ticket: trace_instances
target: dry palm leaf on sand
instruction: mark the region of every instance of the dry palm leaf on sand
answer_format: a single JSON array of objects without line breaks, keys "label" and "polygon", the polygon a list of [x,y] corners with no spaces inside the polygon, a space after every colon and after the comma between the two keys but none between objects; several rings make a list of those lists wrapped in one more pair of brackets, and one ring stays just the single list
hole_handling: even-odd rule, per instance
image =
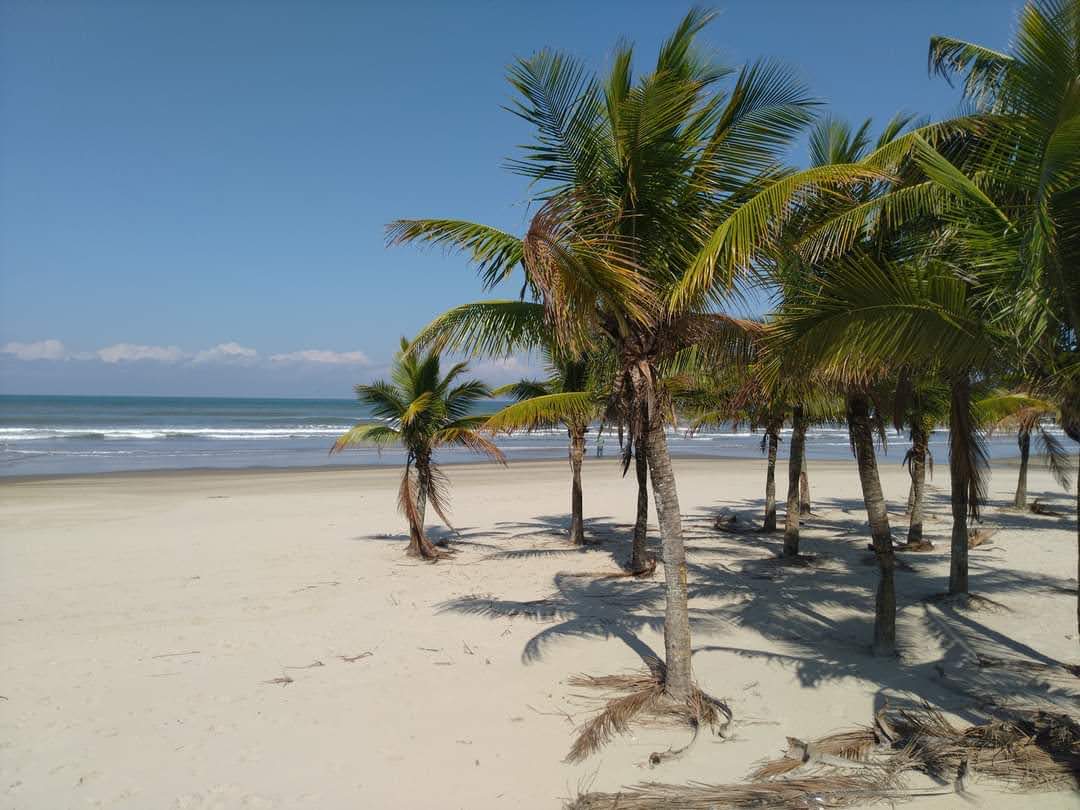
[{"label": "dry palm leaf on sand", "polygon": [[747,783],[722,785],[642,783],[617,793],[587,793],[567,805],[572,810],[718,810],[767,807],[788,810],[866,806],[880,801],[896,802],[930,794],[911,788],[902,780],[905,772],[920,771],[951,787],[932,793],[963,793],[965,777],[969,774],[1000,782],[1022,791],[1075,789],[1080,768],[1080,725],[1069,716],[1039,712],[1015,712],[1006,719],[997,719],[960,729],[928,705],[918,710],[879,711],[873,726],[842,731],[807,743],[790,737],[785,755],[758,768]]},{"label": "dry palm leaf on sand", "polygon": [[632,722],[641,721],[658,724],[687,725],[693,729],[695,738],[700,728],[706,727],[722,735],[731,721],[731,711],[724,703],[705,694],[695,687],[690,699],[685,702],[675,701],[664,692],[662,663],[654,662],[650,671],[632,674],[595,677],[586,675],[572,677],[568,682],[572,686],[606,691],[612,695],[603,710],[580,727],[578,734],[566,758],[567,762],[579,762],[599,750],[616,735],[628,733]]},{"label": "dry palm leaf on sand", "polygon": [[581,795],[567,806],[567,810],[723,810],[739,808],[788,808],[795,810],[865,806],[873,802],[890,798],[902,798],[902,792],[891,791],[888,784],[868,775],[857,774],[833,774],[794,779],[722,785],[694,783],[686,785],[672,785],[657,783],[644,783],[617,793],[590,793]]}]

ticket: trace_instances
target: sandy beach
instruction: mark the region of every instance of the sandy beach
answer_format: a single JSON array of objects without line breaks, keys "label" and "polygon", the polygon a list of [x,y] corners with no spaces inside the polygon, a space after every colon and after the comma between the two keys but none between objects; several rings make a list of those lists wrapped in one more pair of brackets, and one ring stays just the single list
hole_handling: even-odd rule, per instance
[{"label": "sandy beach", "polygon": [[[905,557],[911,568],[898,572],[902,662],[884,662],[868,656],[874,579],[854,463],[812,464],[813,511],[802,547],[817,560],[811,569],[773,566],[780,537],[717,532],[711,525],[721,510],[735,511],[742,522],[759,520],[764,462],[676,460],[689,554],[695,673],[705,691],[729,702],[735,717],[728,739],[703,736],[683,757],[650,769],[648,755],[685,742],[687,731],[639,728],[578,766],[563,764],[575,728],[597,704],[565,683],[568,675],[633,671],[650,650],[661,650],[662,580],[603,579],[627,553],[635,493],[613,459],[589,459],[585,471],[587,531],[599,545],[580,552],[565,545],[567,465],[553,462],[452,468],[457,556],[431,566],[404,557],[403,519],[394,510],[399,471],[388,469],[105,476],[0,483],[0,720],[2,731],[3,808],[456,808],[555,807],[582,788],[612,790],[641,780],[737,782],[759,761],[782,753],[787,735],[807,738],[870,721],[874,708],[930,701],[969,721],[980,693],[1075,709],[1078,680],[1059,666],[1076,662],[1073,524],[1070,519],[1004,511],[1014,468],[997,467],[983,525],[998,529],[992,543],[971,552],[972,589],[1001,607],[964,613],[923,600],[944,588],[947,576],[947,480],[933,483],[928,534],[939,550]],[[896,511],[906,494],[907,473],[883,458],[885,492]],[[976,782],[968,788],[979,807],[1016,807],[1017,797]],[[1068,498],[1036,467],[1030,491],[1069,512]],[[1075,807],[1075,793],[1026,795],[1024,807]],[[920,807],[971,806],[952,795],[918,801]],[[979,659],[1032,662],[1037,667],[978,666]]]}]

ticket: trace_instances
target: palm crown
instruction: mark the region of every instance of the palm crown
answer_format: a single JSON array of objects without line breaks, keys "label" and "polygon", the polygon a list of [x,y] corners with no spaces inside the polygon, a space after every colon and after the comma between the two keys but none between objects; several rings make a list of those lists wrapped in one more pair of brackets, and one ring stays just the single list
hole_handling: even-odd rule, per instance
[{"label": "palm crown", "polygon": [[479,430],[488,416],[474,413],[476,404],[492,394],[484,383],[474,380],[458,381],[467,371],[467,363],[456,363],[443,375],[439,354],[433,351],[423,355],[408,352],[409,341],[402,337],[401,349],[393,364],[390,381],[383,380],[355,387],[358,397],[382,423],[358,425],[340,436],[331,449],[331,454],[356,444],[366,443],[381,447],[398,443],[407,450],[406,464],[399,494],[399,506],[410,524],[410,552],[425,558],[440,556],[425,537],[423,526],[426,503],[430,501],[440,518],[448,525],[445,478],[432,459],[433,452],[441,447],[460,446],[503,463],[505,458],[497,446]]}]

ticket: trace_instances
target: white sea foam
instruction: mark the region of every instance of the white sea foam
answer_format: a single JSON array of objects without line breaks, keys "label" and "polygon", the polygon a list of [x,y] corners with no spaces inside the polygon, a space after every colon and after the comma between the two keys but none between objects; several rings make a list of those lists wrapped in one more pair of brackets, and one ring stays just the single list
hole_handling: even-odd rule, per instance
[{"label": "white sea foam", "polygon": [[108,427],[34,427],[0,428],[0,442],[28,441],[54,439],[119,440],[202,439],[225,440],[243,440],[313,438],[339,435],[348,427],[339,425],[299,425],[269,428],[175,427],[146,427],[130,428]]}]

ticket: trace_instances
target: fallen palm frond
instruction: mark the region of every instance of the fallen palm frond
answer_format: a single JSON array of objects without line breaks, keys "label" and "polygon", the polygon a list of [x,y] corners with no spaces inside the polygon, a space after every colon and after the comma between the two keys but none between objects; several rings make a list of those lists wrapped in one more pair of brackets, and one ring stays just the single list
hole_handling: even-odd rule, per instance
[{"label": "fallen palm frond", "polygon": [[1040,515],[1062,517],[1063,513],[1055,510],[1041,503],[1039,498],[1037,498],[1030,504],[1029,508],[1031,512]]},{"label": "fallen palm frond", "polygon": [[1005,719],[995,719],[983,724],[958,729],[939,711],[927,706],[917,711],[899,711],[888,719],[919,769],[937,777],[958,779],[969,772],[1003,782],[1024,790],[1053,790],[1077,786],[1077,775],[1080,771],[1080,724],[1070,716],[1039,711],[1015,713]]},{"label": "fallen palm frond", "polygon": [[935,548],[932,542],[925,540],[918,540],[920,541],[911,542],[899,545],[894,545],[893,550],[896,552],[931,552]]},{"label": "fallen palm frond", "polygon": [[751,778],[755,780],[774,779],[810,763],[839,764],[833,760],[864,761],[875,745],[879,744],[879,740],[873,729],[866,728],[841,732],[808,742],[791,737],[787,738],[788,748],[784,756],[766,763],[752,773]]},{"label": "fallen palm frond", "polygon": [[572,686],[625,694],[611,698],[601,712],[582,725],[566,758],[566,762],[579,762],[599,750],[616,735],[627,733],[632,722],[639,720],[661,724],[688,725],[694,730],[695,737],[700,727],[707,727],[719,734],[723,734],[732,717],[730,709],[722,702],[708,696],[695,687],[689,699],[682,702],[673,699],[664,692],[663,666],[657,661],[649,672],[633,674],[594,677],[584,675],[571,677],[568,682]]},{"label": "fallen palm frond", "polygon": [[997,533],[997,529],[975,528],[969,528],[968,533],[968,548],[973,549],[988,543],[991,538]]},{"label": "fallen palm frond", "polygon": [[788,808],[794,810],[864,806],[873,802],[904,798],[903,792],[892,788],[889,774],[883,772],[871,774],[839,774],[817,775],[806,778],[721,785],[694,783],[683,785],[643,783],[618,793],[586,793],[567,805],[567,810],[722,810],[728,808]]},{"label": "fallen palm frond", "polygon": [[[909,800],[920,796],[962,793],[966,775],[982,776],[1024,791],[1076,788],[1080,766],[1080,726],[1072,717],[1038,711],[1020,712],[961,729],[953,725],[941,712],[927,705],[917,710],[879,710],[872,726],[847,730],[808,742],[789,737],[785,755],[758,768],[744,784],[713,785],[694,782],[684,785],[642,783],[615,793],[586,793],[567,805],[568,810],[717,810],[766,807],[781,810],[848,807]],[[902,778],[910,770],[925,773],[949,787],[927,791],[910,788]]]},{"label": "fallen palm frond", "polygon": [[1028,790],[1059,789],[1077,785],[1077,774],[1080,770],[1080,725],[1071,717],[1039,711],[1013,713],[1009,717],[958,729],[939,711],[927,705],[917,710],[879,711],[872,727],[844,731],[806,743],[788,737],[789,748],[784,757],[765,763],[750,776],[754,779],[777,778],[805,766],[851,767],[859,763],[897,773],[907,770],[919,770],[937,779],[961,785],[965,774],[972,773]]}]

